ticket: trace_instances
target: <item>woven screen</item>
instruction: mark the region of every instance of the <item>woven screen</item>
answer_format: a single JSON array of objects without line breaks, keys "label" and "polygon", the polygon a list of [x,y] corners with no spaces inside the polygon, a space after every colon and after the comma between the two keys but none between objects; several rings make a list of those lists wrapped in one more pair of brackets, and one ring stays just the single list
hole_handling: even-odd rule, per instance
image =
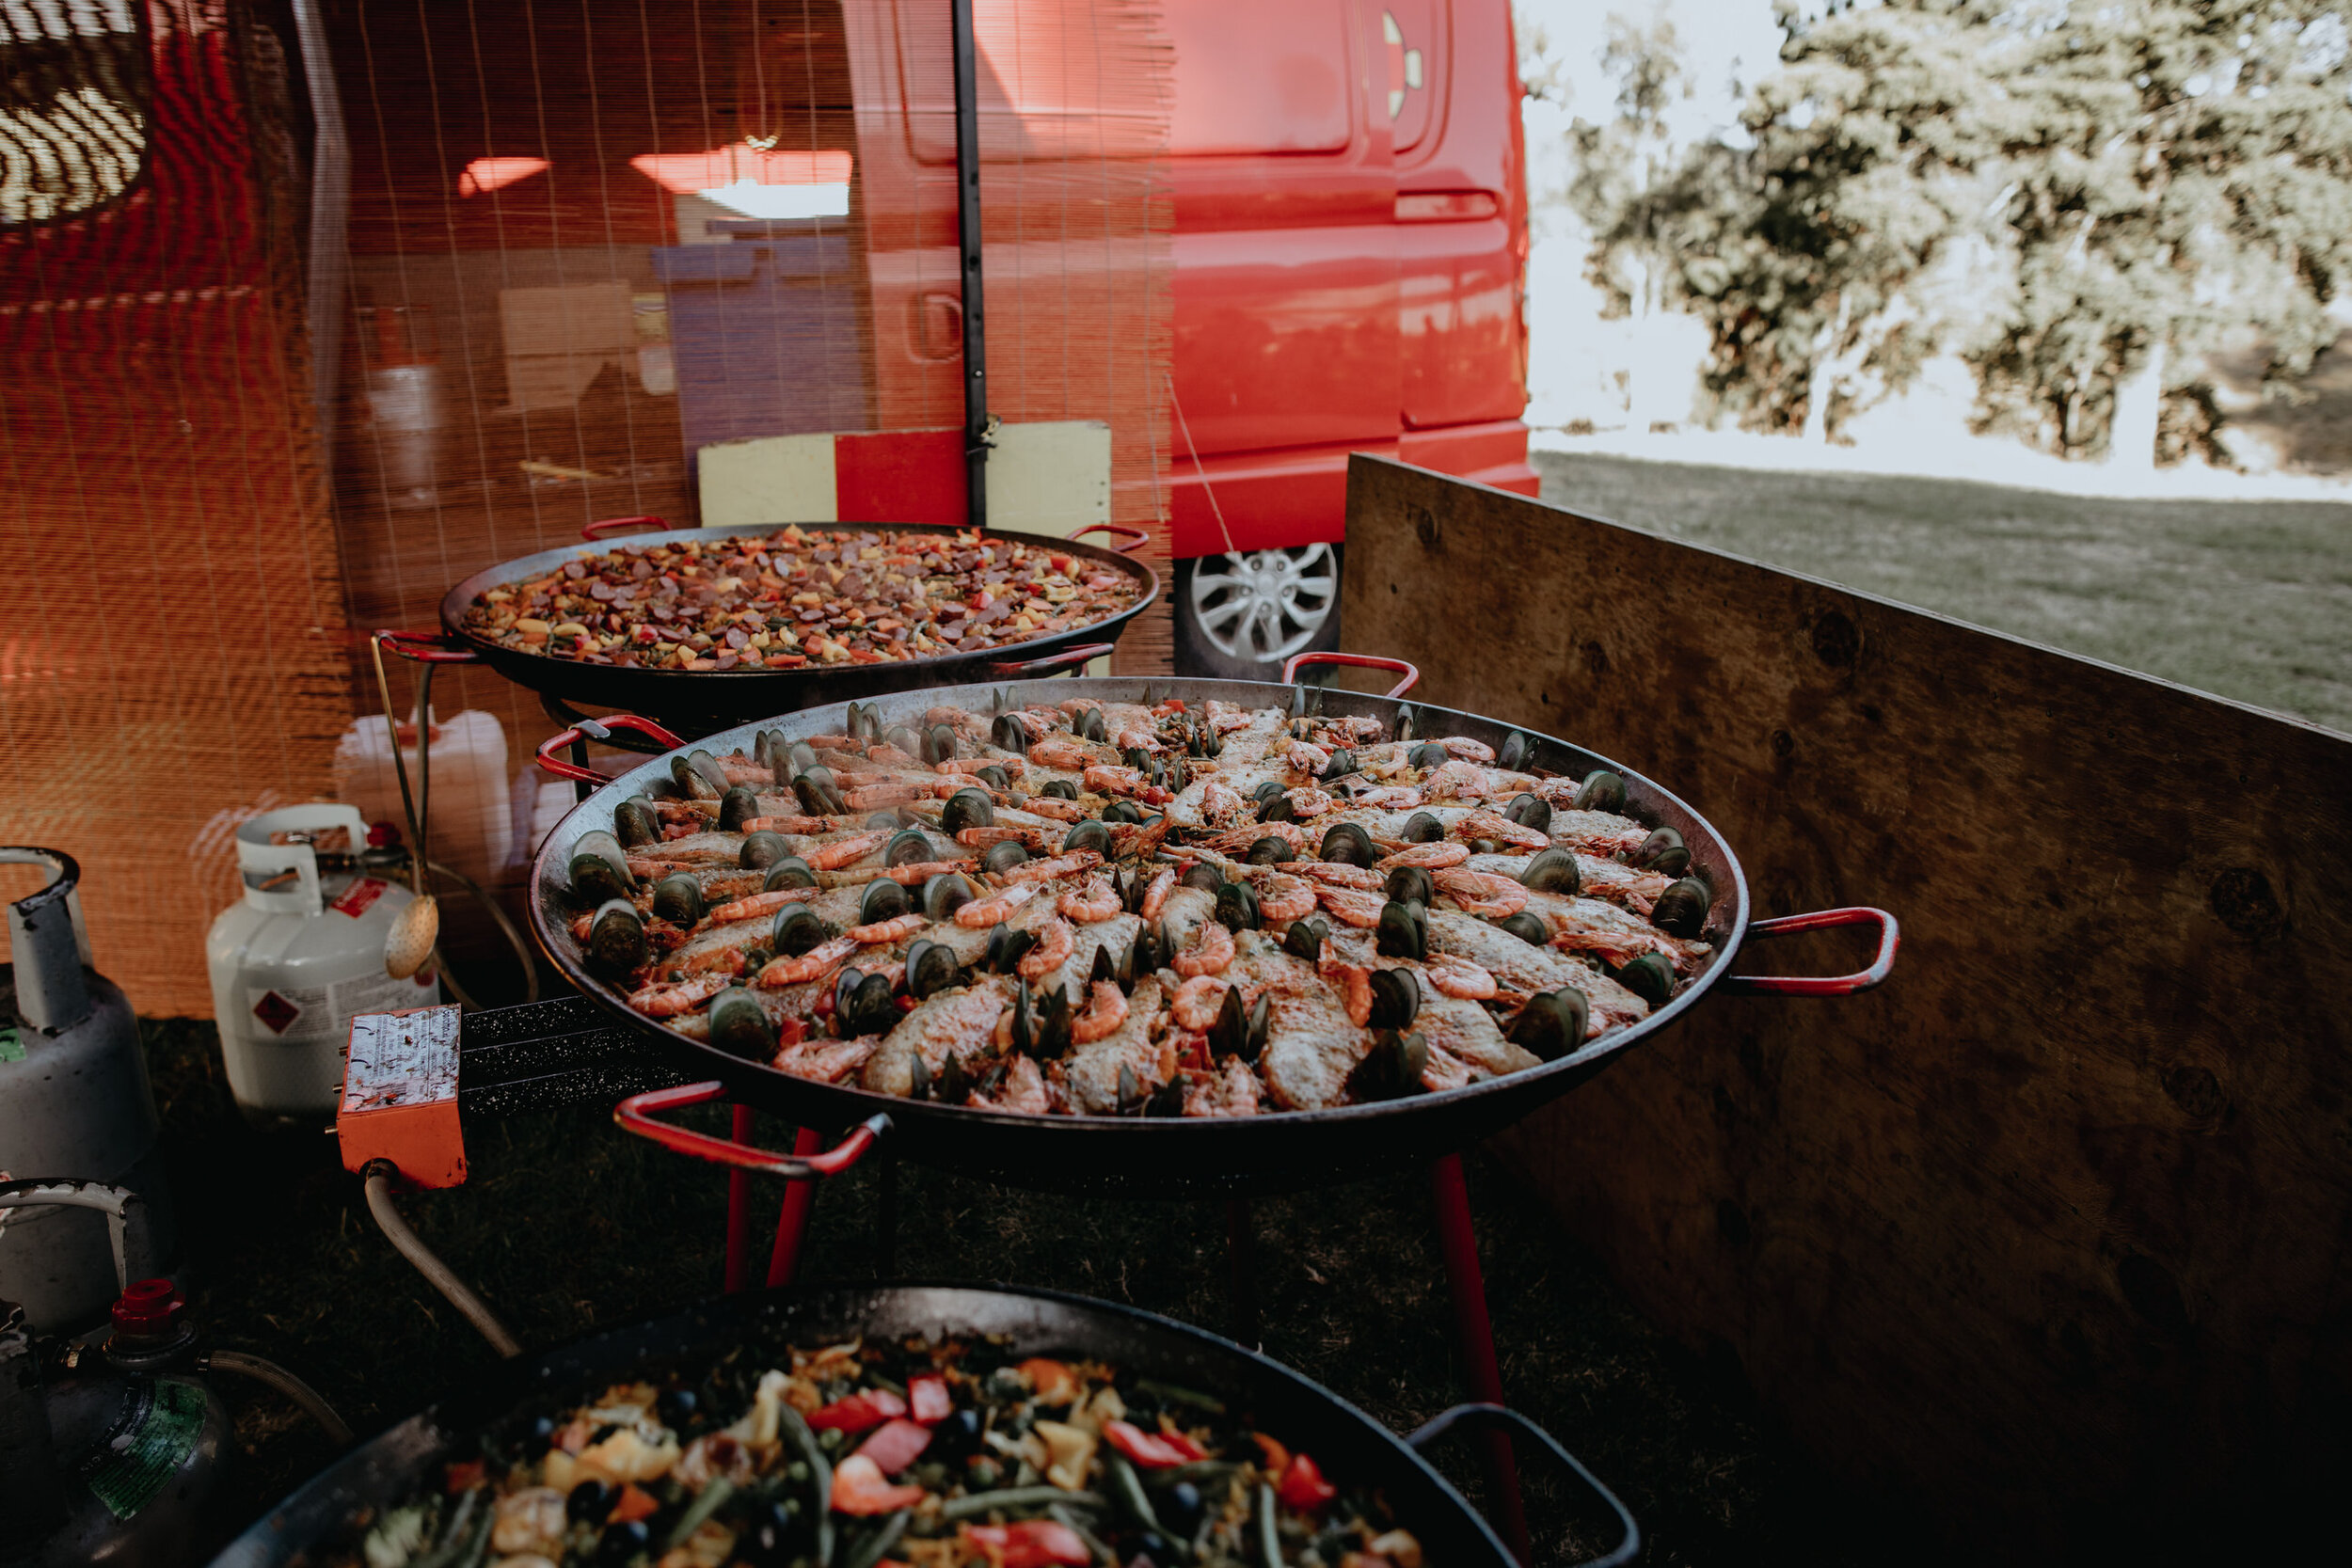
[{"label": "woven screen", "polygon": [[[202,928],[234,895],[226,832],[242,811],[337,790],[383,810],[385,749],[355,724],[379,705],[350,626],[432,626],[447,589],[483,567],[575,540],[589,520],[648,514],[683,527],[699,521],[697,451],[714,442],[776,435],[952,427],[962,422],[949,22],[946,0],[580,0],[498,5],[330,0],[319,7],[349,146],[348,261],[306,257],[314,130],[296,38],[281,12],[151,7],[144,34],[125,0],[94,0],[43,114],[0,108],[0,171],[25,133],[76,150],[26,188],[0,235],[0,300],[12,372],[0,388],[8,478],[0,691],[8,771],[0,838],[53,844],[83,856],[99,962],[147,1013],[206,1012]],[[1103,420],[1112,430],[1113,519],[1157,529],[1168,341],[1168,50],[1152,6],[1131,0],[983,0],[978,8],[991,409],[1006,421]],[[436,677],[436,855],[510,887],[557,793],[523,764],[552,725],[531,694],[462,668]],[[306,261],[341,271],[330,421],[313,437]],[[1154,609],[1120,644],[1123,668],[1167,668],[1166,610]],[[77,0],[0,0],[12,37],[29,26]],[[453,909],[452,960],[465,971],[468,925]],[[395,704],[412,701],[408,668],[394,666]]]}]

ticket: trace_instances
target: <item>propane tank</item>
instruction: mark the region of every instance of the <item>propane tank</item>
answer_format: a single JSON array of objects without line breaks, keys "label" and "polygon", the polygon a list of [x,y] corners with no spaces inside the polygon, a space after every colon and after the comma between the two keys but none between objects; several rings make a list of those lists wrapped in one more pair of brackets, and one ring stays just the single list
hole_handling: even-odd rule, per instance
[{"label": "propane tank", "polygon": [[[158,1142],[159,1127],[135,1015],[123,993],[90,968],[89,945],[78,898],[78,865],[69,854],[41,847],[0,847],[0,863],[43,865],[55,874],[48,886],[8,906],[9,964],[0,970],[0,1182],[74,1170],[146,1195],[162,1258],[173,1251],[172,1211]],[[103,1323],[119,1284],[103,1217],[74,1208],[0,1209],[0,1297],[20,1304],[32,1329],[44,1333],[74,1332]]]},{"label": "propane tank", "polygon": [[324,1125],[334,1117],[353,1016],[438,1005],[437,974],[429,967],[404,980],[385,973],[386,936],[414,895],[361,863],[367,825],[353,805],[322,803],[270,811],[241,824],[235,839],[244,887],[241,901],[217,916],[207,941],[208,969],[231,1094],[248,1121],[262,1128]]},{"label": "propane tank", "polygon": [[[10,1568],[63,1568],[69,1564],[103,1564],[109,1568],[172,1568],[187,1560],[200,1539],[203,1512],[218,1478],[231,1429],[227,1411],[195,1372],[197,1334],[183,1319],[184,1299],[168,1279],[150,1277],[125,1283],[111,1310],[114,1326],[102,1350],[75,1346],[61,1375],[45,1375],[39,1346],[16,1305],[0,1299],[0,1562]],[[32,1201],[71,1207],[105,1222],[118,1263],[128,1275],[153,1264],[139,1197],[99,1182],[17,1182],[0,1186],[0,1214],[24,1212],[6,1205]]]}]

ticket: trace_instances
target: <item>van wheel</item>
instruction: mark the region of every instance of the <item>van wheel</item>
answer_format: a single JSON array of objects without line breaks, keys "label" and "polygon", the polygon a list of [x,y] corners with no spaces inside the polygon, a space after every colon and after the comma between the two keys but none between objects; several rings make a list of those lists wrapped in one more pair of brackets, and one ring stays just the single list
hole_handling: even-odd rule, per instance
[{"label": "van wheel", "polygon": [[1279,681],[1282,662],[1297,652],[1336,648],[1339,630],[1340,545],[1321,545],[1209,556],[1176,562],[1175,657],[1179,674],[1232,679]]}]

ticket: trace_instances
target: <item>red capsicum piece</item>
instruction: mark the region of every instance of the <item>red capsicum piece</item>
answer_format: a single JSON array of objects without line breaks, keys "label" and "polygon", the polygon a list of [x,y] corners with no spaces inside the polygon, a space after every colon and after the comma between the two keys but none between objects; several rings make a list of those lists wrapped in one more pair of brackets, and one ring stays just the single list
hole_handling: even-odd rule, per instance
[{"label": "red capsicum piece", "polygon": [[850,1433],[861,1432],[907,1414],[905,1401],[886,1390],[873,1389],[859,1392],[823,1407],[807,1418],[807,1423],[814,1430],[837,1429]]},{"label": "red capsicum piece", "polygon": [[1278,1499],[1286,1507],[1302,1513],[1315,1513],[1336,1497],[1338,1489],[1327,1481],[1311,1457],[1302,1452],[1294,1455],[1277,1489]]},{"label": "red capsicum piece", "polygon": [[920,1485],[893,1486],[874,1460],[861,1452],[849,1455],[834,1470],[830,1503],[833,1511],[859,1516],[885,1514],[919,1504],[928,1494]]},{"label": "red capsicum piece", "polygon": [[873,1433],[857,1450],[858,1454],[868,1457],[884,1475],[897,1474],[911,1465],[930,1443],[930,1433],[928,1428],[911,1420],[898,1418],[886,1422]]},{"label": "red capsicum piece", "polygon": [[986,1556],[992,1568],[1082,1568],[1092,1560],[1086,1544],[1069,1528],[1052,1520],[1024,1522],[1004,1526],[961,1526],[961,1534]]},{"label": "red capsicum piece", "polygon": [[916,1376],[909,1381],[910,1416],[914,1421],[929,1426],[945,1419],[953,1413],[954,1405],[947,1384],[942,1376]]},{"label": "red capsicum piece", "polygon": [[1124,1420],[1113,1420],[1104,1424],[1103,1431],[1104,1438],[1121,1454],[1140,1469],[1168,1468],[1206,1457],[1205,1450],[1182,1433],[1156,1434],[1149,1433]]}]

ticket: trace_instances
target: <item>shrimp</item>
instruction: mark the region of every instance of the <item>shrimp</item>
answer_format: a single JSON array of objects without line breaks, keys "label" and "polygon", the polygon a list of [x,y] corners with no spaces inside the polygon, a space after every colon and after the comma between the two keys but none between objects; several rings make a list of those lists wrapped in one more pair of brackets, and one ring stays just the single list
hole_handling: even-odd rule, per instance
[{"label": "shrimp", "polygon": [[1368,967],[1347,963],[1327,956],[1319,966],[1323,976],[1340,987],[1344,1009],[1351,1022],[1359,1027],[1369,1025],[1373,997],[1369,978],[1371,971]]},{"label": "shrimp", "polygon": [[1120,899],[1106,879],[1091,877],[1083,889],[1063,893],[1057,901],[1057,912],[1065,918],[1082,923],[1095,923],[1113,919],[1120,911]]},{"label": "shrimp", "polygon": [[1025,978],[1037,979],[1058,968],[1068,960],[1074,950],[1074,934],[1066,921],[1053,917],[1033,927],[1039,941],[1018,962],[1018,972]]},{"label": "shrimp", "polygon": [[1305,849],[1306,832],[1293,821],[1247,822],[1205,842],[1203,847],[1225,852],[1242,852],[1262,838],[1271,836],[1282,839],[1295,853]]},{"label": "shrimp", "polygon": [[806,856],[807,863],[816,870],[832,870],[850,864],[881,847],[891,835],[888,832],[876,831],[853,835],[850,838],[815,847]]},{"label": "shrimp", "polygon": [[1090,869],[1100,864],[1103,860],[1099,852],[1081,849],[1050,859],[1025,862],[1002,874],[1011,882],[1045,881]]},{"label": "shrimp", "polygon": [[1085,818],[1087,815],[1083,807],[1074,802],[1051,796],[1029,796],[1021,808],[1033,815],[1065,822],[1074,822]]},{"label": "shrimp", "polygon": [[1457,760],[1449,760],[1428,773],[1422,785],[1425,798],[1432,802],[1458,799],[1475,799],[1490,793],[1490,781],[1487,769],[1473,764]]},{"label": "shrimp", "polygon": [[774,781],[771,769],[738,752],[716,759],[730,785],[772,785]]},{"label": "shrimp", "polygon": [[1442,994],[1458,999],[1483,1001],[1494,998],[1498,990],[1497,982],[1489,972],[1469,959],[1454,954],[1430,953],[1424,961],[1424,971],[1432,983]]},{"label": "shrimp", "polygon": [[1173,965],[1179,974],[1187,976],[1216,974],[1226,969],[1235,956],[1235,948],[1232,933],[1222,925],[1213,920],[1202,924],[1192,946],[1175,956]]},{"label": "shrimp", "polygon": [[1200,802],[1200,815],[1205,820],[1220,820],[1245,809],[1245,801],[1238,792],[1221,782],[1212,780],[1203,788]]},{"label": "shrimp", "polygon": [[1470,851],[1466,846],[1456,843],[1438,842],[1414,845],[1388,855],[1376,863],[1375,869],[1386,870],[1407,866],[1436,869],[1456,866],[1469,859]]},{"label": "shrimp", "polygon": [[689,1012],[732,984],[732,976],[724,974],[708,974],[680,983],[652,985],[631,994],[628,1004],[633,1009],[648,1017],[669,1018]]},{"label": "shrimp", "polygon": [[1352,800],[1357,807],[1393,811],[1414,810],[1424,804],[1423,792],[1417,788],[1391,785],[1376,788],[1358,794]]},{"label": "shrimp", "polygon": [[766,831],[797,834],[816,834],[829,831],[825,818],[793,815],[753,817],[743,822],[739,831],[745,833]]},{"label": "shrimp", "polygon": [[855,953],[860,944],[849,935],[829,939],[799,956],[780,956],[771,960],[758,974],[755,983],[763,989],[775,990],[814,980]]},{"label": "shrimp", "polygon": [[1017,1055],[1012,1058],[1005,1078],[996,1095],[993,1097],[975,1091],[966,1102],[973,1107],[1032,1116],[1047,1115],[1053,1107],[1052,1098],[1042,1074],[1034,1059],[1025,1055]]},{"label": "shrimp", "polygon": [[1156,920],[1176,882],[1177,873],[1172,867],[1161,871],[1147,887],[1139,904],[1138,912],[1145,921]]},{"label": "shrimp", "polygon": [[893,766],[920,766],[920,759],[886,742],[876,742],[866,748],[866,754],[867,760]]},{"label": "shrimp", "polygon": [[1467,839],[1487,838],[1526,849],[1540,849],[1549,847],[1550,841],[1547,834],[1515,822],[1494,812],[1481,810],[1466,814],[1455,826],[1455,831]]},{"label": "shrimp", "polygon": [[1472,871],[1457,867],[1438,870],[1432,879],[1437,889],[1467,912],[1483,918],[1501,919],[1519,911],[1527,903],[1529,890],[1512,879],[1496,874]]},{"label": "shrimp", "polygon": [[1385,885],[1385,878],[1376,870],[1336,862],[1290,862],[1292,871],[1331,886],[1360,891],[1377,890]]},{"label": "shrimp", "polygon": [[953,917],[958,925],[972,928],[987,928],[1007,919],[1032,897],[1037,890],[1033,884],[1014,884],[987,898],[967,902],[957,909]]},{"label": "shrimp", "polygon": [[679,967],[682,973],[691,976],[698,976],[716,973],[730,975],[740,974],[747,961],[745,948],[725,946],[699,952],[685,959]]},{"label": "shrimp", "polygon": [[1318,888],[1318,896],[1324,907],[1343,923],[1359,928],[1371,928],[1376,927],[1387,899],[1376,892],[1329,886]]},{"label": "shrimp", "polygon": [[922,929],[930,923],[924,914],[911,912],[904,915],[882,921],[850,927],[844,933],[846,938],[862,945],[877,945],[892,942]]},{"label": "shrimp", "polygon": [[1028,750],[1028,760],[1042,767],[1071,771],[1086,768],[1097,762],[1096,754],[1081,742],[1062,736],[1048,736],[1033,742]]},{"label": "shrimp", "polygon": [[1188,1075],[1184,1115],[1190,1117],[1245,1117],[1256,1115],[1260,1107],[1259,1082],[1248,1065],[1236,1057],[1228,1057],[1220,1077]]},{"label": "shrimp", "polygon": [[1496,753],[1490,747],[1466,737],[1449,736],[1439,741],[1449,757],[1482,764],[1490,764],[1496,759]]},{"label": "shrimp", "polygon": [[1289,790],[1285,796],[1296,816],[1301,818],[1311,818],[1327,813],[1333,808],[1334,800],[1327,792],[1311,787],[1301,787]]},{"label": "shrimp", "polygon": [[1291,768],[1311,778],[1318,777],[1329,763],[1330,753],[1327,749],[1303,741],[1294,739],[1284,741],[1279,749],[1283,760]]},{"label": "shrimp", "polygon": [[1045,840],[1039,830],[1010,826],[977,826],[960,830],[954,834],[958,843],[967,847],[984,848],[1002,842],[1019,842],[1031,848],[1041,848]]},{"label": "shrimp", "polygon": [[1203,974],[1186,980],[1177,989],[1170,1002],[1170,1016],[1179,1027],[1197,1033],[1205,1033],[1217,1018],[1228,984],[1213,975]]},{"label": "shrimp", "polygon": [[1126,1021],[1129,1010],[1128,998],[1112,980],[1093,981],[1089,989],[1090,1004],[1071,1020],[1071,1040],[1075,1044],[1087,1044],[1102,1039],[1118,1030]]},{"label": "shrimp", "polygon": [[[968,872],[973,868],[969,862],[936,861],[905,863],[879,870],[875,875],[881,879],[894,880],[908,886],[915,886],[928,880],[931,876],[953,872]],[[844,874],[853,878],[855,873]]]},{"label": "shrimp", "polygon": [[1122,752],[1133,748],[1154,753],[1163,752],[1167,749],[1152,730],[1126,728],[1118,731],[1112,737],[1112,743]]},{"label": "shrimp", "polygon": [[907,804],[925,798],[928,792],[924,787],[901,782],[893,781],[848,790],[843,799],[853,812],[867,812]]},{"label": "shrimp", "polygon": [[1303,918],[1312,912],[1316,905],[1315,886],[1304,879],[1282,873],[1266,873],[1258,879],[1261,918],[1269,922],[1287,922]]},{"label": "shrimp", "polygon": [[1026,764],[1022,758],[1008,754],[1003,756],[977,758],[945,758],[933,766],[940,774],[976,775],[988,767],[999,768],[1009,779],[1025,776]]},{"label": "shrimp", "polygon": [[1136,768],[1106,765],[1093,765],[1084,768],[1083,784],[1086,788],[1100,794],[1135,796],[1147,787],[1145,775]]},{"label": "shrimp", "polygon": [[816,890],[803,887],[789,887],[769,890],[723,904],[708,911],[705,925],[712,926],[756,918],[773,913],[789,904],[810,898]]}]

